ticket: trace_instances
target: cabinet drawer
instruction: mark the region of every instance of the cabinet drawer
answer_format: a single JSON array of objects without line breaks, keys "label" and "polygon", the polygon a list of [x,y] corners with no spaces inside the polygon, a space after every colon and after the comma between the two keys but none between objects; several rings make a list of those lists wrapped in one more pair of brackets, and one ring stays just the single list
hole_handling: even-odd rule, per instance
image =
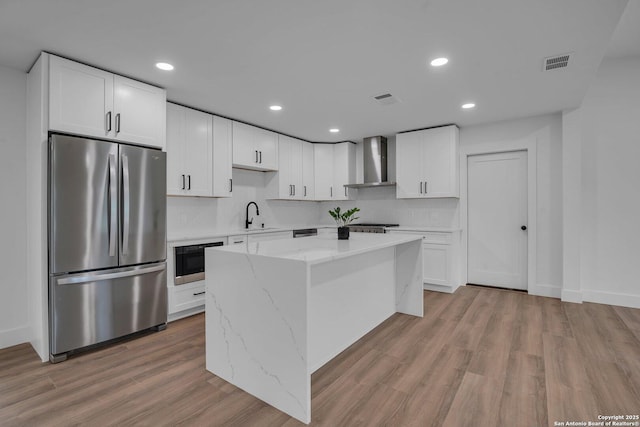
[{"label": "cabinet drawer", "polygon": [[425,243],[444,244],[451,244],[451,233],[443,232],[422,232],[423,238]]},{"label": "cabinet drawer", "polygon": [[169,314],[177,313],[188,309],[204,305],[205,303],[205,281],[199,281],[191,284],[172,287],[169,288]]},{"label": "cabinet drawer", "polygon": [[247,238],[247,236],[245,235],[236,235],[234,236],[229,236],[228,239],[228,243],[229,245],[245,243]]}]

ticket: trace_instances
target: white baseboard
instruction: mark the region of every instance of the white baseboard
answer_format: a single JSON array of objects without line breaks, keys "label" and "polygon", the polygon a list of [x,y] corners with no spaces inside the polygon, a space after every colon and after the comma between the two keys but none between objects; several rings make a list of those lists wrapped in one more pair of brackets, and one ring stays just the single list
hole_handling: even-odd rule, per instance
[{"label": "white baseboard", "polygon": [[15,345],[29,342],[29,330],[28,326],[21,327],[3,331],[0,331],[0,349],[10,347]]},{"label": "white baseboard", "polygon": [[454,285],[440,285],[425,283],[423,283],[423,289],[426,290],[439,292],[450,293],[454,293],[458,286]]},{"label": "white baseboard", "polygon": [[586,302],[590,302],[634,308],[640,308],[640,295],[625,294],[588,290],[583,290],[584,300]]},{"label": "white baseboard", "polygon": [[567,290],[563,289],[561,295],[561,299],[563,302],[578,303],[582,303],[583,301],[583,292],[581,291],[571,290]]},{"label": "white baseboard", "polygon": [[528,288],[528,292],[530,295],[543,296],[545,297],[560,298],[562,289],[560,287],[548,284],[537,284]]},{"label": "white baseboard", "polygon": [[203,305],[184,310],[176,313],[169,314],[167,322],[171,322],[187,317],[204,312],[205,310],[205,306]]}]

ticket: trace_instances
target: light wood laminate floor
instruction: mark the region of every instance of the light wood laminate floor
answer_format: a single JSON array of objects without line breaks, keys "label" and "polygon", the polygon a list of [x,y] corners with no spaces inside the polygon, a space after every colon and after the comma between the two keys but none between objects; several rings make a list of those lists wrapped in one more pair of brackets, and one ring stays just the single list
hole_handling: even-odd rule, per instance
[{"label": "light wood laminate floor", "polygon": [[[598,415],[640,415],[640,310],[596,304],[571,304],[518,292],[468,286],[451,295],[424,291],[425,315],[422,319],[397,313],[314,374],[312,380],[312,426],[551,426],[556,421],[598,421]],[[79,355],[57,365],[42,364],[27,343],[0,351],[0,426],[136,425],[233,426],[294,426],[300,423],[205,370],[204,314],[171,323],[166,330]]]}]

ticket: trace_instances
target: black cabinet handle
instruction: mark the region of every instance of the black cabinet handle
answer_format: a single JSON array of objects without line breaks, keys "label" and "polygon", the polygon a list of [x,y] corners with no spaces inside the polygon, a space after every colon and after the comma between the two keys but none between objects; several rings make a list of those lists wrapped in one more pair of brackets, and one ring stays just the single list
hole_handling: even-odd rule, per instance
[{"label": "black cabinet handle", "polygon": [[118,114],[116,114],[115,124],[116,126],[116,134],[120,132],[121,121],[120,114],[119,112]]},{"label": "black cabinet handle", "polygon": [[182,189],[185,190],[186,188],[185,180],[185,176],[184,174],[180,176],[182,176]]},{"label": "black cabinet handle", "polygon": [[527,230],[527,226],[523,225],[522,227],[521,225],[521,230],[526,231]]},{"label": "black cabinet handle", "polygon": [[193,293],[193,296],[197,296],[205,294],[205,291],[201,291],[203,292]]},{"label": "black cabinet handle", "polygon": [[258,163],[258,150],[255,150],[255,154],[256,158],[255,157],[255,162]]},{"label": "black cabinet handle", "polygon": [[109,111],[106,116],[106,124],[107,132],[111,132],[112,128],[112,113],[113,112]]},{"label": "black cabinet handle", "polygon": [[307,194],[307,186],[305,186],[307,185],[303,186],[304,191],[304,195],[306,198]]},{"label": "black cabinet handle", "polygon": [[232,192],[233,190],[233,186],[232,179],[229,179],[230,184],[230,188],[229,192]]},{"label": "black cabinet handle", "polygon": [[191,190],[191,177],[192,176],[188,175],[188,190]]},{"label": "black cabinet handle", "polygon": [[330,197],[333,197],[332,185],[330,188]]},{"label": "black cabinet handle", "polygon": [[347,187],[344,187],[345,198],[346,197],[348,197],[347,191]]},{"label": "black cabinet handle", "polygon": [[420,194],[424,193],[423,192],[423,182],[420,182]]},{"label": "black cabinet handle", "polygon": [[263,152],[259,151],[259,163],[262,164],[262,153]]}]

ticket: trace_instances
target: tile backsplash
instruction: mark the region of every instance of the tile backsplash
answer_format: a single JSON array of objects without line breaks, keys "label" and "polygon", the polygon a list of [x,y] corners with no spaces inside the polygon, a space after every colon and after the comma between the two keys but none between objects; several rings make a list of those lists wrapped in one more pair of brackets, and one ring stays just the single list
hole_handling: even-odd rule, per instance
[{"label": "tile backsplash", "polygon": [[233,169],[234,193],[232,198],[167,197],[168,236],[193,235],[227,231],[231,232],[244,228],[245,210],[248,202],[255,201],[260,208],[260,216],[256,217],[254,207],[250,209],[250,217],[254,217],[254,223],[259,225],[264,223],[266,227],[294,225],[321,224],[332,225],[333,221],[326,211],[337,206],[344,208],[356,206],[361,209],[359,222],[380,222],[414,226],[458,227],[458,199],[405,199],[399,200],[395,198],[395,187],[364,188],[358,190],[357,199],[352,201],[305,202],[297,201],[265,200],[267,173],[237,169]]}]

